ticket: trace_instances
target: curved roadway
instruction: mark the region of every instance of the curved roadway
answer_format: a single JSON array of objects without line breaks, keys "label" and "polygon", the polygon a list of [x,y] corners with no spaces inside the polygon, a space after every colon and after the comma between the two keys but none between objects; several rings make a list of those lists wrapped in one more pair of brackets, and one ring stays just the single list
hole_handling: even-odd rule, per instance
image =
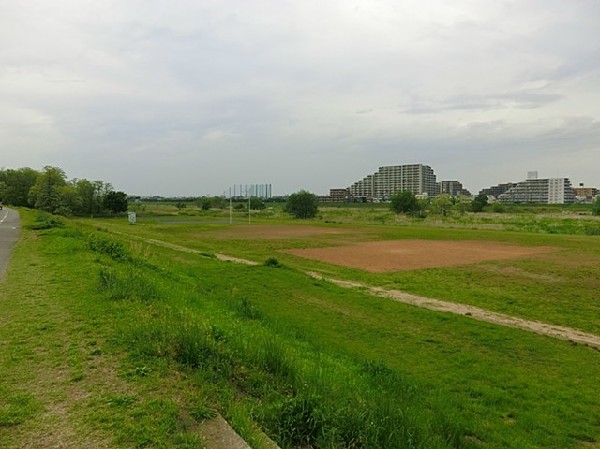
[{"label": "curved roadway", "polygon": [[10,257],[11,251],[14,245],[18,240],[20,236],[20,226],[19,215],[15,210],[4,208],[0,211],[0,281],[3,280],[7,265]]}]

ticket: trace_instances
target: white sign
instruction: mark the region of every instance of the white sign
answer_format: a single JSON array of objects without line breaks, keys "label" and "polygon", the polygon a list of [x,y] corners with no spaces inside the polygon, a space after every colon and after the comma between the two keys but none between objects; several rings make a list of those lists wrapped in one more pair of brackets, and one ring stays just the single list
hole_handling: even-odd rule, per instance
[{"label": "white sign", "polygon": [[132,211],[128,212],[128,218],[129,224],[135,224],[136,222],[136,212]]}]

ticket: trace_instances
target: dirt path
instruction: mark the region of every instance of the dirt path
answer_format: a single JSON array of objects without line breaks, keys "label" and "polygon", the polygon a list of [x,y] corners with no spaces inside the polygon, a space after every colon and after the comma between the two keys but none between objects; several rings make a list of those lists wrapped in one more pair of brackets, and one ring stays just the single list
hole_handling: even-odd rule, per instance
[{"label": "dirt path", "polygon": [[[186,253],[197,254],[209,257],[206,253],[201,251],[166,242],[154,239],[145,239],[137,237],[133,237],[148,243]],[[255,266],[259,264],[257,262],[225,255],[226,254],[215,253],[214,257],[219,260]]]},{"label": "dirt path", "polygon": [[[585,345],[600,350],[600,336],[583,332],[576,329],[516,317],[486,310],[473,306],[414,295],[397,290],[389,290],[374,286],[348,281],[327,278],[315,272],[305,272],[310,276],[316,279],[327,281],[344,288],[362,289],[373,295],[390,299],[430,310],[457,314],[490,323],[525,330],[547,336]],[[176,250],[191,253],[204,254],[200,251],[153,239],[139,239],[146,242]],[[220,260],[249,265],[259,265],[257,262],[233,257],[222,254],[216,254],[215,257]]]},{"label": "dirt path", "polygon": [[452,313],[469,317],[474,319],[504,326],[522,329],[536,333],[586,345],[600,350],[600,336],[587,333],[568,327],[553,325],[524,319],[490,311],[473,306],[414,295],[397,290],[387,290],[380,287],[375,287],[353,282],[327,278],[313,272],[307,272],[308,275],[316,279],[327,281],[344,288],[363,289],[373,295],[424,308],[429,310]]}]

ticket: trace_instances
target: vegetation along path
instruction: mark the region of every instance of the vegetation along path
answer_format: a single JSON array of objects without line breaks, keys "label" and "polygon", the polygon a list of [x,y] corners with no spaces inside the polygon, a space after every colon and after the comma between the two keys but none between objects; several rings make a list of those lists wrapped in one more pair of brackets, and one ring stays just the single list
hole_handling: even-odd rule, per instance
[{"label": "vegetation along path", "polygon": [[[397,290],[390,290],[349,281],[327,278],[315,272],[307,272],[308,275],[314,278],[327,281],[344,288],[350,288],[363,289],[373,295],[390,299],[430,310],[458,314],[478,320],[509,327],[517,328],[540,334],[581,344],[600,350],[600,336],[580,331],[576,329],[525,319],[490,311],[473,306],[435,299],[411,294]],[[182,246],[154,239],[147,239],[139,238],[147,243],[169,248],[178,251],[206,255],[200,251]],[[259,265],[254,261],[233,257],[222,254],[216,254],[215,257],[220,260],[249,265]]]}]

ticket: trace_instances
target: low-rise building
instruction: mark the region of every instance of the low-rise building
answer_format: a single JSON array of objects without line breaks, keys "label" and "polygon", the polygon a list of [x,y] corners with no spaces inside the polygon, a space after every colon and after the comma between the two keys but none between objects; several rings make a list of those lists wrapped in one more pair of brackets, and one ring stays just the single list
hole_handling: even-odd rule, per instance
[{"label": "low-rise building", "polygon": [[575,187],[574,190],[575,194],[576,202],[583,203],[592,203],[595,197],[599,195],[599,189],[592,187],[584,187],[583,184],[580,184],[579,187]]}]

